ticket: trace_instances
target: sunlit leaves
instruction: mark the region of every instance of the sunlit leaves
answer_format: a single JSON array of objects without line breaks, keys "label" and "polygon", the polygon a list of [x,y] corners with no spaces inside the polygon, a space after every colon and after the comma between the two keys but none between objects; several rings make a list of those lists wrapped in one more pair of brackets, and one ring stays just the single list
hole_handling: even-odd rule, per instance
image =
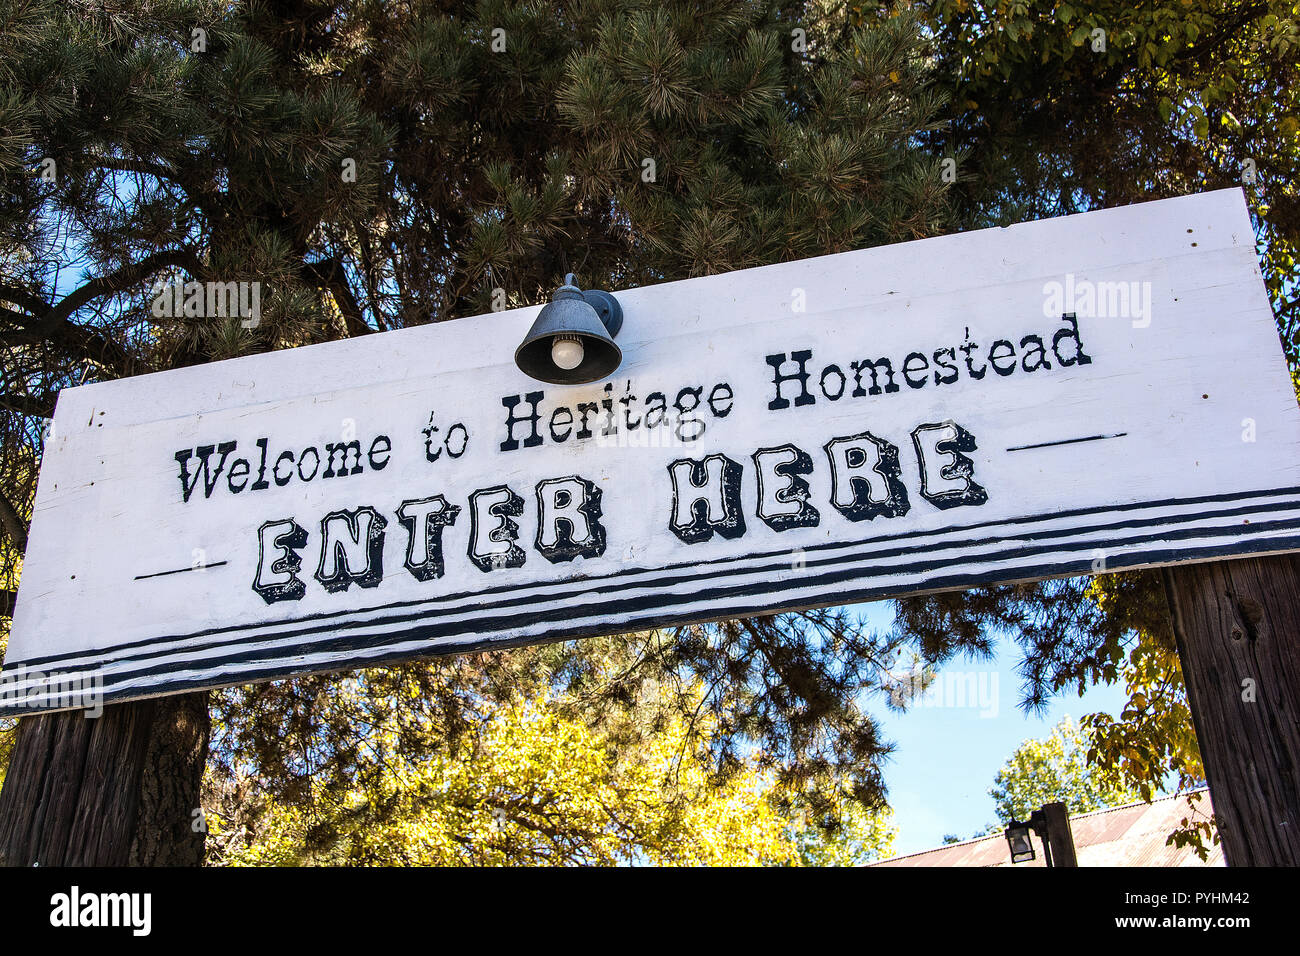
[{"label": "sunlit leaves", "polygon": [[317,780],[306,797],[285,805],[274,801],[242,831],[214,805],[216,862],[232,865],[269,864],[423,865],[616,864],[733,865],[861,862],[888,849],[893,834],[882,819],[852,807],[823,821],[804,810],[783,815],[778,811],[770,778],[752,763],[721,781],[687,734],[688,714],[677,711],[652,733],[629,741],[616,725],[601,731],[574,717],[562,703],[544,695],[528,701],[481,702],[478,718],[443,749],[420,757],[404,756],[395,725],[372,726],[353,781],[341,787]]},{"label": "sunlit leaves", "polygon": [[1007,3],[930,0],[908,4],[884,0],[860,7],[862,20],[904,7],[920,12],[932,36],[936,71],[964,108],[950,111],[951,128],[933,139],[937,151],[970,150],[970,162],[952,198],[975,224],[997,224],[1224,187],[1244,187],[1260,238],[1263,270],[1282,337],[1293,363],[1300,355],[1300,297],[1296,297],[1296,252],[1300,244],[1300,141],[1300,12],[1291,0],[1240,3],[1235,0],[1169,0],[1141,5],[1109,0],[1085,4],[1043,0]]},{"label": "sunlit leaves", "polygon": [[1046,803],[1063,801],[1071,815],[1132,802],[1139,798],[1138,790],[1130,786],[1104,763],[1089,760],[1088,740],[1074,721],[1066,716],[1046,739],[1024,741],[998,773],[991,793],[999,819],[1004,824],[1014,819],[1023,821]]}]

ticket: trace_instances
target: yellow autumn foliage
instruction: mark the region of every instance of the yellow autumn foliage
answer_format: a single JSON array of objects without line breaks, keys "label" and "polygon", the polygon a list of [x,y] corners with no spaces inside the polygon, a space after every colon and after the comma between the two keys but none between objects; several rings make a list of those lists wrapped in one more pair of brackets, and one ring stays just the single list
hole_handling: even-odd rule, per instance
[{"label": "yellow autumn foliage", "polygon": [[[528,702],[485,705],[484,718],[445,753],[413,763],[394,758],[395,747],[381,730],[371,740],[364,781],[342,796],[324,792],[289,808],[271,807],[245,843],[222,831],[220,818],[210,817],[215,842],[227,846],[221,862],[231,865],[790,865],[852,861],[837,855],[802,820],[778,812],[769,780],[751,765],[719,782],[711,773],[706,757],[688,748],[685,720],[680,718],[631,748],[613,746],[597,732],[544,698]],[[871,852],[886,852],[894,832],[873,817],[857,841],[837,840]]]}]

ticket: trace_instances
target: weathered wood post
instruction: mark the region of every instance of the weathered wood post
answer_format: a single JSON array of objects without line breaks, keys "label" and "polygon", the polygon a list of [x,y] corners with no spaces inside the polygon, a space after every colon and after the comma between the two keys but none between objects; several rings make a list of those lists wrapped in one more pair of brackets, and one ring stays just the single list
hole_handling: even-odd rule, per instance
[{"label": "weathered wood post", "polygon": [[1300,556],[1293,554],[1174,566],[1164,574],[1190,705],[1227,862],[1232,866],[1300,866]]},{"label": "weathered wood post", "polygon": [[159,866],[200,865],[206,833],[199,814],[199,789],[208,747],[209,722],[206,691],[104,707],[102,715],[91,719],[79,710],[23,718],[0,796],[0,866]]},{"label": "weathered wood post", "polygon": [[1044,839],[1048,842],[1052,867],[1078,867],[1077,857],[1071,829],[1068,809],[1065,803],[1058,801],[1044,805],[1042,809],[1046,832]]}]

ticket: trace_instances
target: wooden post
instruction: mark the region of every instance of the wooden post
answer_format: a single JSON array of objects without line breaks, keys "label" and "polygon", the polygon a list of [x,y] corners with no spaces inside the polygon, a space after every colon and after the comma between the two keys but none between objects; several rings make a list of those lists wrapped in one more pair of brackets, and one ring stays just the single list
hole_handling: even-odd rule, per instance
[{"label": "wooden post", "polygon": [[1062,802],[1054,802],[1045,805],[1042,809],[1046,833],[1045,838],[1048,842],[1053,867],[1077,867],[1078,863],[1069,818],[1068,807]]},{"label": "wooden post", "polygon": [[1300,554],[1173,566],[1165,570],[1165,581],[1192,715],[1227,861],[1230,866],[1300,866]]},{"label": "wooden post", "polygon": [[105,707],[101,717],[87,718],[81,710],[22,718],[0,798],[0,866],[55,866],[200,865],[206,832],[195,812],[200,806],[199,789],[207,753],[209,725],[206,691]]}]

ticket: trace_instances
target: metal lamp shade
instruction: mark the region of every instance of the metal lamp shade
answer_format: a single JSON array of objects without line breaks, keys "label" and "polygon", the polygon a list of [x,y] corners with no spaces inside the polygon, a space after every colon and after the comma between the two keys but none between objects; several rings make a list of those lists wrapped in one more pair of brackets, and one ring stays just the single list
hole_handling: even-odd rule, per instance
[{"label": "metal lamp shade", "polygon": [[1013,821],[1004,832],[1010,849],[1012,863],[1028,862],[1034,860],[1036,856],[1032,841],[1030,825]]},{"label": "metal lamp shade", "polygon": [[[526,337],[515,353],[515,363],[524,373],[537,380],[553,384],[582,384],[597,381],[613,373],[621,363],[622,354],[596,309],[577,288],[566,285],[557,291],[552,302],[543,307]],[[562,369],[552,360],[552,348],[556,335],[580,340],[584,353],[582,362],[574,369]]]}]

